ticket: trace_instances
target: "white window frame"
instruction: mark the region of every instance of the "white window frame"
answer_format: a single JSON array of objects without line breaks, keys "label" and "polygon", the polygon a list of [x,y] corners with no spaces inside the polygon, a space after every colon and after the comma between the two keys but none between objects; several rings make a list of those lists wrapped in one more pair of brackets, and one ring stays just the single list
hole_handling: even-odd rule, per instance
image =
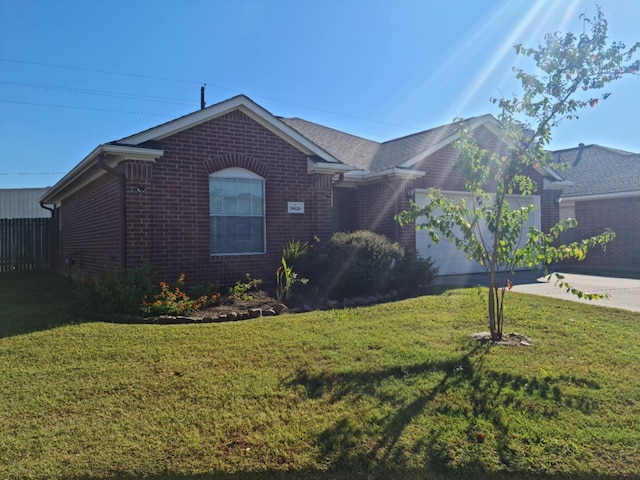
[{"label": "white window frame", "polygon": [[[210,226],[210,256],[217,256],[259,255],[266,253],[266,224],[265,179],[259,175],[245,169],[237,167],[232,167],[215,172],[209,175],[209,204]],[[246,180],[259,181],[261,184],[262,196],[261,215],[257,215],[253,212],[247,215],[235,212],[234,214],[216,213],[213,212],[213,193],[212,184],[214,179],[227,179],[231,182],[239,180]],[[261,217],[262,239],[262,244],[261,249],[256,251],[250,250],[225,251],[219,248],[214,252],[214,241],[213,226],[214,218],[219,218],[221,217],[243,217],[254,218]],[[261,197],[250,197],[255,199]]]}]

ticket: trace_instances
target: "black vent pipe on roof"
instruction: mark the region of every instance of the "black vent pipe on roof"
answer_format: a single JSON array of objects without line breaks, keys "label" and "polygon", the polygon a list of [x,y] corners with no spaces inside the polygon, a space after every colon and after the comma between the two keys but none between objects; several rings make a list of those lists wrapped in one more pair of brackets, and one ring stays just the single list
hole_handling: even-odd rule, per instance
[{"label": "black vent pipe on roof", "polygon": [[573,164],[573,166],[577,166],[581,160],[583,154],[584,148],[585,147],[584,143],[579,143],[579,149],[575,160]]}]

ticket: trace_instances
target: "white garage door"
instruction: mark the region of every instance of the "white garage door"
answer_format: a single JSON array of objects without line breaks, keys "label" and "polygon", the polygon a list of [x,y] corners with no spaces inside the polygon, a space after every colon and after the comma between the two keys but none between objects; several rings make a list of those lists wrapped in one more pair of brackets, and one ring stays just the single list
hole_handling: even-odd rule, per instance
[{"label": "white garage door", "polygon": [[[430,257],[435,262],[435,266],[439,267],[439,275],[451,275],[456,274],[479,273],[484,271],[478,263],[468,260],[464,253],[456,249],[454,245],[440,235],[441,239],[439,243],[433,244],[427,230],[416,230],[416,247],[419,254],[425,258]],[[526,239],[526,233],[531,225],[540,228],[540,196],[529,196],[511,195],[507,198],[512,209],[519,208],[525,205],[536,204],[536,209],[530,213],[528,221],[523,228],[523,237],[521,243],[523,244]],[[428,192],[417,190],[415,196],[415,201],[420,206],[426,205],[429,201]],[[458,192],[446,192],[447,196],[455,201],[466,198],[468,207],[470,204],[470,195]],[[420,224],[420,218],[415,223]]]}]

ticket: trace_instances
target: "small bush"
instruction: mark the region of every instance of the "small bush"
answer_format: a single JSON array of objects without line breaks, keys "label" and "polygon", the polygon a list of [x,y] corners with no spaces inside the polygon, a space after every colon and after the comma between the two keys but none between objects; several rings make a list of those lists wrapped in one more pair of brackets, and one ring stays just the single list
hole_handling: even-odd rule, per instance
[{"label": "small bush", "polygon": [[305,271],[305,275],[312,280],[314,286],[320,288],[327,297],[335,296],[348,297],[386,292],[389,288],[393,267],[404,257],[404,249],[397,243],[392,242],[384,236],[368,231],[336,232],[327,243],[320,243],[310,256],[309,274]]},{"label": "small bush", "polygon": [[111,271],[99,279],[83,278],[76,280],[75,293],[80,308],[85,311],[107,314],[139,314],[140,307],[145,297],[153,294],[154,288],[150,278],[149,268],[143,267],[132,270],[127,270],[120,268]]},{"label": "small bush", "polygon": [[434,262],[429,258],[425,259],[421,257],[414,251],[406,251],[404,256],[396,265],[393,271],[391,283],[391,288],[396,289],[404,295],[414,295],[420,292],[422,288],[430,284],[433,280],[438,271],[438,267],[434,267]]},{"label": "small bush", "polygon": [[252,279],[248,272],[246,275],[246,282],[237,281],[236,284],[229,289],[229,298],[233,300],[237,300],[248,301],[253,300],[253,296],[248,292],[258,291],[259,287],[262,283],[262,279]]},{"label": "small bush", "polygon": [[211,285],[203,288],[207,291],[191,297],[185,292],[184,275],[180,276],[175,287],[170,287],[166,282],[160,282],[158,287],[152,283],[149,269],[144,267],[132,270],[116,269],[97,279],[87,278],[77,280],[74,292],[80,309],[87,312],[106,314],[120,314],[149,316],[168,315],[184,315],[219,303],[220,296]]},{"label": "small bush", "polygon": [[140,309],[144,317],[166,315],[177,316],[182,315],[186,315],[200,309],[208,307],[217,304],[220,299],[220,294],[216,293],[201,296],[197,298],[192,298],[184,291],[185,283],[185,275],[183,274],[178,278],[176,286],[172,288],[166,282],[160,282],[160,292],[156,294],[150,299],[144,298]]},{"label": "small bush", "polygon": [[404,295],[411,295],[419,292],[420,288],[430,283],[437,272],[430,259],[425,260],[412,251],[407,252],[399,243],[391,241],[385,236],[368,231],[336,232],[329,241],[315,244],[310,247],[306,256],[301,259],[299,270],[300,274],[308,278],[311,289],[318,292],[321,298],[342,298],[385,293],[395,290]]}]

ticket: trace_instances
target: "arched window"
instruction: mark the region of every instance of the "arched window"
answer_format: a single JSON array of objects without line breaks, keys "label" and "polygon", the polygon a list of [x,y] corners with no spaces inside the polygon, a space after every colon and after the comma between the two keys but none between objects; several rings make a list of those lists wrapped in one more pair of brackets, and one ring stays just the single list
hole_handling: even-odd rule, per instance
[{"label": "arched window", "polygon": [[241,168],[229,168],[210,174],[209,179],[210,211],[211,255],[256,254],[265,252],[265,204],[264,185],[265,181],[261,176]]}]

